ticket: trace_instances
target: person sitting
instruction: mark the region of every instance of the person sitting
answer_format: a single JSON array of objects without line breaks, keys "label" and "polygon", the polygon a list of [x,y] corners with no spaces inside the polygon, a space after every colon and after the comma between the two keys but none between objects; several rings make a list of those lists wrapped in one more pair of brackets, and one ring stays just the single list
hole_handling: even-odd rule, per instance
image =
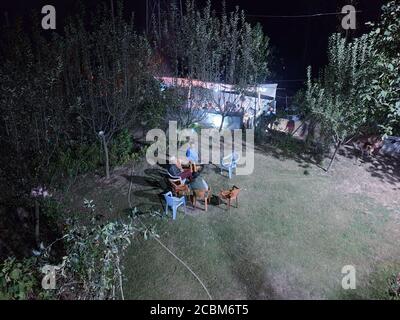
[{"label": "person sitting", "polygon": [[211,192],[211,191],[206,181],[201,177],[200,176],[198,172],[194,172],[196,173],[193,173],[193,178],[191,182],[189,183],[189,187],[191,191],[191,198],[193,207],[196,208],[196,201],[199,200],[204,200],[205,210],[206,212],[207,210],[208,204],[210,200]]},{"label": "person sitting", "polygon": [[181,165],[180,164],[175,157],[171,157],[169,161],[169,165],[168,169],[167,169],[170,175],[175,177],[179,177],[182,179],[191,179],[192,177],[192,171],[189,169],[182,169]]},{"label": "person sitting", "polygon": [[193,178],[189,185],[191,190],[208,190],[209,187],[208,186],[207,182],[201,177],[199,173],[195,172],[197,173],[193,173]]}]

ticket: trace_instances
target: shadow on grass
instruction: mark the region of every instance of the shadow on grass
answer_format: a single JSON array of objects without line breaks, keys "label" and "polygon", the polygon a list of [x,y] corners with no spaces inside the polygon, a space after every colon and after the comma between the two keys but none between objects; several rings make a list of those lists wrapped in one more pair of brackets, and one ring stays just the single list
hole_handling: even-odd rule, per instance
[{"label": "shadow on grass", "polygon": [[134,198],[138,198],[142,200],[143,198],[143,203],[139,204],[136,205],[141,208],[144,204],[146,207],[150,206],[152,207],[156,205],[163,207],[163,195],[164,191],[158,193],[150,192],[143,190],[138,190],[132,193],[132,194]]},{"label": "shadow on grass", "polygon": [[306,169],[311,167],[311,165],[315,166],[325,171],[321,164],[323,160],[323,152],[322,148],[315,145],[310,146],[304,142],[286,134],[277,132],[265,137],[262,142],[259,141],[255,146],[255,150],[274,157],[279,160],[293,160],[298,163],[299,167]]},{"label": "shadow on grass", "polygon": [[[360,151],[350,146],[346,146],[340,150],[339,154],[350,159],[354,160],[355,164],[363,165],[366,171],[370,173],[372,177],[379,178],[382,182],[389,183],[393,185],[400,183],[400,160],[393,157],[388,156],[384,156],[380,154],[376,154],[371,156],[367,155],[362,155]],[[400,188],[398,187],[393,190],[400,190]]]},{"label": "shadow on grass", "polygon": [[[280,299],[284,298],[276,291],[271,280],[267,278],[264,266],[257,263],[256,264],[257,258],[254,253],[253,245],[243,237],[242,233],[234,227],[234,224],[225,224],[223,229],[216,227],[218,226],[211,225],[220,240],[219,245],[225,253],[229,259],[232,273],[238,281],[239,285],[246,293],[246,299],[254,300],[267,299]],[[226,234],[233,235],[235,237],[234,241],[226,241]]]},{"label": "shadow on grass", "polygon": [[[296,161],[300,167],[306,169],[313,165],[325,171],[326,169],[321,165],[327,151],[317,146],[308,146],[305,142],[281,133],[275,133],[268,137],[261,143],[257,143],[254,149],[274,157],[280,160],[285,160],[290,159]],[[346,145],[338,151],[338,155],[354,160],[354,162],[364,166],[365,170],[370,173],[372,177],[379,178],[382,182],[389,183],[393,185],[400,183],[400,160],[393,157],[378,154],[371,156],[361,155],[361,152],[350,146]],[[336,157],[335,162],[341,161],[340,158]],[[400,190],[397,186],[394,190]]]}]

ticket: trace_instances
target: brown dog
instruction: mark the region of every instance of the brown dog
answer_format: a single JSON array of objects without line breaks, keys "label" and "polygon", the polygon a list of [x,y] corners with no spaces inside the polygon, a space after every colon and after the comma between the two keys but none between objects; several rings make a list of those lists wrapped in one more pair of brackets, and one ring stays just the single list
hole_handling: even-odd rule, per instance
[{"label": "brown dog", "polygon": [[369,156],[376,154],[383,145],[383,141],[381,136],[375,135],[372,135],[368,136],[362,136],[354,140],[352,144],[353,144],[354,148],[360,151],[362,158],[365,154],[365,153]]}]

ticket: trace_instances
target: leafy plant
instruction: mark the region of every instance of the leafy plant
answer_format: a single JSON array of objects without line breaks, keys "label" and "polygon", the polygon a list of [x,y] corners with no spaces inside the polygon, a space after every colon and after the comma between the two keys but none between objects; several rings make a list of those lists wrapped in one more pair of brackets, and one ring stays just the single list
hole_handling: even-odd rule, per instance
[{"label": "leafy plant", "polygon": [[340,34],[335,34],[330,38],[328,52],[329,62],[319,77],[315,81],[311,77],[311,67],[308,68],[307,76],[308,75],[307,87],[305,98],[309,112],[315,120],[320,124],[322,133],[325,139],[335,144],[335,150],[327,169],[327,172],[331,166],[339,148],[345,143],[347,139],[354,137],[367,122],[368,111],[364,106],[362,102],[361,93],[369,81],[368,66],[372,59],[371,40],[369,36],[365,35],[348,43]]},{"label": "leafy plant", "polygon": [[120,133],[116,135],[111,144],[110,151],[110,162],[113,166],[122,164],[126,162],[132,158],[133,141],[128,129],[123,129]]},{"label": "leafy plant", "polygon": [[38,276],[36,270],[36,260],[33,258],[25,259],[21,261],[17,261],[15,257],[8,257],[0,266],[0,299],[15,300],[23,300],[35,297],[35,291],[39,286]]},{"label": "leafy plant", "polygon": [[[129,245],[135,232],[142,230],[134,225],[133,217],[129,217],[128,221],[116,221],[104,223],[100,223],[98,216],[96,214],[96,206],[93,201],[85,199],[84,204],[88,211],[89,217],[88,222],[84,224],[76,220],[69,219],[66,226],[67,232],[62,238],[66,244],[66,254],[61,265],[59,266],[62,279],[60,279],[61,287],[58,292],[58,295],[62,295],[64,290],[68,290],[74,294],[77,299],[116,299],[118,290],[120,294],[120,298],[124,299],[123,284],[123,268],[121,262],[124,252]],[[45,254],[50,255],[51,249],[51,245]]]},{"label": "leafy plant", "polygon": [[397,274],[392,275],[389,280],[389,294],[390,298],[396,300],[400,300],[400,272],[399,274],[395,275]]},{"label": "leafy plant", "polygon": [[77,145],[73,147],[69,147],[59,152],[55,160],[51,162],[49,170],[53,176],[70,177],[80,174],[82,174],[96,170],[101,164],[101,153],[100,148],[98,143],[91,144],[83,144]]},{"label": "leafy plant", "polygon": [[378,23],[369,23],[374,27],[369,36],[373,39],[373,49],[374,59],[370,66],[369,71],[371,75],[371,80],[362,95],[365,103],[369,107],[371,116],[371,121],[377,123],[379,127],[385,134],[390,135],[400,134],[400,36],[400,5],[398,1],[391,1],[381,7],[383,11],[381,19]]}]

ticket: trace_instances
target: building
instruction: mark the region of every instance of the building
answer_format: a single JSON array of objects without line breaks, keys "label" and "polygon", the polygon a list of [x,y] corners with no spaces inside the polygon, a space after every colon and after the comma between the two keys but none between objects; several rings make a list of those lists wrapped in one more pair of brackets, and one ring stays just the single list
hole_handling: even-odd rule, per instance
[{"label": "building", "polygon": [[[187,88],[188,99],[187,106],[191,106],[195,105],[198,110],[206,110],[206,115],[201,123],[205,126],[211,126],[219,128],[222,122],[223,114],[225,114],[223,128],[234,129],[238,129],[243,127],[250,128],[254,127],[254,123],[262,114],[276,114],[276,96],[277,84],[261,84],[247,88],[246,90],[240,93],[234,85],[201,81],[193,79],[168,77],[156,77],[165,87],[174,87]],[[207,98],[199,97],[200,93],[205,91],[207,92]]]}]

